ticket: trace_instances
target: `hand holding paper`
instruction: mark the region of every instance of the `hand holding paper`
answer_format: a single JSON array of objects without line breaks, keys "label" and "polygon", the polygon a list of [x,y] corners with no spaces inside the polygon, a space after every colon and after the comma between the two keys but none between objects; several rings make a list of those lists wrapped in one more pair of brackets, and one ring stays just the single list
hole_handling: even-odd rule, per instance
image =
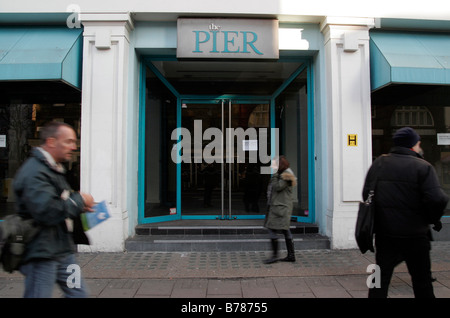
[{"label": "hand holding paper", "polygon": [[94,201],[93,196],[87,193],[80,192],[81,197],[82,196],[85,206],[85,210],[90,212],[94,212],[93,207],[95,205]]},{"label": "hand holding paper", "polygon": [[103,201],[93,206],[93,212],[89,213],[83,213],[81,216],[82,223],[84,231],[87,231],[92,228],[106,220],[110,217],[110,213],[109,212],[105,201]]}]

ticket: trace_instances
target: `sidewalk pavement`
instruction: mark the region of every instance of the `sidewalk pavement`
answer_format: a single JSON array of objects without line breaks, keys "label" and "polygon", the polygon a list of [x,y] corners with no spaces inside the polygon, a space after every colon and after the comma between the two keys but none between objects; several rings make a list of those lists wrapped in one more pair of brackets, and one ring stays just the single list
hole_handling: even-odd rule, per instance
[{"label": "sidewalk pavement", "polygon": [[[269,265],[263,264],[263,260],[270,256],[270,251],[242,252],[140,252],[118,253],[81,253],[77,255],[82,274],[88,286],[91,297],[98,298],[274,298],[366,298],[368,289],[365,283],[369,275],[367,266],[374,263],[374,253],[361,254],[358,250],[321,250],[296,250],[296,263],[277,262]],[[450,242],[432,242],[431,256],[433,276],[437,279],[434,283],[436,298],[450,298]],[[389,290],[389,298],[410,298],[414,297],[408,272],[404,263],[396,268]],[[16,272],[12,274],[1,271],[0,276],[0,298],[18,298],[23,296],[23,276]],[[54,297],[58,298],[63,296],[59,288],[55,288]]]}]

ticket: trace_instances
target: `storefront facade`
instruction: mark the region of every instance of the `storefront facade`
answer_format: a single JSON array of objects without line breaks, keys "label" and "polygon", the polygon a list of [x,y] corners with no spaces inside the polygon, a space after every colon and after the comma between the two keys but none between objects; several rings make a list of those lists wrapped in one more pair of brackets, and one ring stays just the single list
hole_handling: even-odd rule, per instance
[{"label": "storefront facade", "polygon": [[[266,187],[270,174],[271,159],[277,154],[286,155],[298,180],[293,221],[318,224],[320,233],[330,238],[332,248],[355,248],[354,226],[364,178],[374,156],[372,146],[380,143],[376,136],[384,136],[383,148],[390,134],[391,122],[377,123],[371,106],[372,90],[382,92],[385,88],[373,88],[373,75],[371,34],[374,29],[381,31],[378,18],[364,15],[342,18],[323,13],[306,15],[297,7],[274,7],[268,2],[259,14],[251,4],[242,4],[237,12],[230,2],[225,9],[211,4],[189,3],[189,10],[184,3],[176,1],[175,6],[160,4],[151,8],[138,4],[112,9],[105,3],[102,9],[87,3],[61,8],[49,4],[47,8],[12,8],[0,17],[4,31],[28,20],[37,25],[62,22],[69,32],[82,31],[79,113],[80,156],[73,161],[80,164],[80,189],[93,194],[94,199],[107,201],[113,217],[89,233],[92,243],[89,251],[123,251],[126,239],[133,236],[136,226],[147,223],[189,219],[235,220],[240,219],[256,220],[264,218],[266,207]],[[4,109],[10,109],[17,97],[4,102]],[[24,79],[1,78],[0,85]],[[8,170],[8,179],[13,178],[11,163],[4,170]],[[386,105],[386,98],[378,95],[379,105]],[[372,125],[385,125],[377,130],[373,137]],[[34,105],[42,102],[36,100],[20,102]],[[14,201],[4,189],[5,201]],[[447,84],[445,74],[440,86]],[[51,105],[60,103],[56,96]]]}]

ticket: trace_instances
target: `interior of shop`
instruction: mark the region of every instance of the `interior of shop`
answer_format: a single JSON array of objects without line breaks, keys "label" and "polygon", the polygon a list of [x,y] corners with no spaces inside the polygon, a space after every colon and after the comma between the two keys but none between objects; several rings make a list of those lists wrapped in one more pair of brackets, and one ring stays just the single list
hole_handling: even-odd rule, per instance
[{"label": "interior of shop", "polygon": [[[145,144],[145,186],[146,194],[145,217],[164,216],[177,213],[176,208],[181,206],[181,216],[230,218],[249,217],[264,217],[267,210],[267,186],[271,175],[260,174],[260,167],[271,163],[258,160],[250,162],[249,158],[258,148],[246,148],[240,159],[236,155],[244,144],[233,142],[232,158],[226,157],[226,142],[215,148],[212,155],[222,157],[211,164],[204,155],[202,161],[195,162],[195,147],[192,143],[190,162],[182,162],[179,174],[180,194],[177,198],[177,172],[175,163],[171,160],[171,152],[177,141],[172,139],[172,133],[177,126],[177,99],[181,100],[181,111],[180,126],[187,129],[191,136],[195,134],[194,122],[201,123],[201,136],[209,129],[217,129],[223,133],[228,129],[254,129],[256,137],[247,137],[245,144],[263,140],[271,147],[271,133],[260,135],[261,129],[279,128],[281,153],[290,159],[292,169],[302,183],[296,188],[296,215],[305,216],[308,212],[308,169],[307,71],[296,72],[304,63],[297,61],[242,62],[224,60],[219,61],[151,61],[146,73],[147,92],[145,110],[146,125]],[[205,149],[215,141],[211,139],[202,140],[201,148],[205,155]],[[270,108],[271,97],[278,89],[281,93],[276,95],[273,113]],[[290,85],[283,85],[290,78]]]},{"label": "interior of shop", "polygon": [[[0,89],[0,207],[0,219],[14,212],[14,196],[12,185],[15,174],[24,161],[28,158],[31,148],[39,145],[39,130],[46,122],[54,120],[64,122],[72,125],[77,133],[79,142],[81,131],[81,91],[61,82],[41,81],[34,82],[0,82]],[[67,163],[68,179],[74,189],[79,189],[79,174],[80,150],[78,146],[78,150],[74,153],[71,161]]]},{"label": "interior of shop", "polygon": [[[444,191],[450,196],[450,86],[438,85],[424,85],[392,84],[372,93],[372,132],[373,150],[372,154],[374,159],[380,155],[388,152],[392,146],[392,137],[397,129],[407,126],[414,128],[421,137],[421,143],[424,159],[431,163],[435,168]],[[445,215],[450,215],[450,204],[446,210]]]}]

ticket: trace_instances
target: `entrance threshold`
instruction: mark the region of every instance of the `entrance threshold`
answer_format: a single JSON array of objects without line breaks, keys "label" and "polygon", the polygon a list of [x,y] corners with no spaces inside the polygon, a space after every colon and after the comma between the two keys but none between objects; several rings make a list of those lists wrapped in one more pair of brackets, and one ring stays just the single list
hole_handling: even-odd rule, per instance
[{"label": "entrance threshold", "polygon": [[[264,226],[264,220],[238,220],[231,221],[227,220],[181,220],[144,224],[136,226],[136,235],[126,240],[125,247],[127,251],[138,251],[143,252],[147,251],[172,252],[215,252],[238,251],[266,251],[270,250],[268,230]],[[311,249],[330,249],[330,242],[328,238],[319,234],[317,225],[308,223],[291,222],[291,231],[293,235],[296,250]],[[285,249],[284,238],[280,235],[280,248]]]},{"label": "entrance threshold", "polygon": [[213,230],[217,234],[221,234],[222,230],[226,230],[235,229],[235,231],[248,229],[261,231],[261,234],[267,233],[267,229],[264,228],[264,219],[187,219],[182,220],[169,221],[145,224],[136,226],[136,235],[146,235],[159,234],[165,231],[169,234],[172,232],[178,232],[178,234],[207,234],[206,232]]}]

